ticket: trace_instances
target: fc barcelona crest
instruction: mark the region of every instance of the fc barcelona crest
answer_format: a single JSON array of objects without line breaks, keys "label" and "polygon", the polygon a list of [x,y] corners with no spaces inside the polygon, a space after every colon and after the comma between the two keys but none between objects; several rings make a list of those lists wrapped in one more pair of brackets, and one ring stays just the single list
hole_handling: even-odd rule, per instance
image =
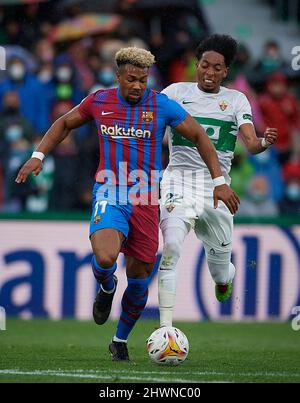
[{"label": "fc barcelona crest", "polygon": [[226,101],[222,100],[219,104],[220,109],[223,111],[225,111],[226,107],[227,109],[228,103],[227,105]]},{"label": "fc barcelona crest", "polygon": [[152,122],[153,120],[153,111],[143,111],[142,114],[142,118],[143,122],[148,123]]},{"label": "fc barcelona crest", "polygon": [[96,215],[96,217],[94,219],[94,224],[96,224],[100,221],[101,217],[100,215]]}]

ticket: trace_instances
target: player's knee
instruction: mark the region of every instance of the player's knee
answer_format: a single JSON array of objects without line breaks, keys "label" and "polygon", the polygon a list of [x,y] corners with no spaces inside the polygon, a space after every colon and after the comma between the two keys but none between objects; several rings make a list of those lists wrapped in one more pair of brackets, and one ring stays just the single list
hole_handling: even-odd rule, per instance
[{"label": "player's knee", "polygon": [[179,256],[181,247],[181,242],[177,239],[174,237],[171,238],[166,240],[164,246],[163,251],[164,255],[173,256]]},{"label": "player's knee", "polygon": [[144,279],[149,278],[150,274],[151,275],[153,268],[153,264],[148,263],[144,263],[140,262],[138,266],[127,266],[127,273],[129,278],[136,279]]},{"label": "player's knee", "polygon": [[96,260],[99,265],[103,268],[110,268],[114,264],[116,260],[116,256],[114,254],[102,252],[97,254],[96,255]]},{"label": "player's knee", "polygon": [[180,254],[181,247],[181,243],[177,240],[174,238],[166,240],[164,245],[162,258],[161,259],[159,270],[161,270],[161,268],[165,269],[166,267],[170,270],[175,270]]}]

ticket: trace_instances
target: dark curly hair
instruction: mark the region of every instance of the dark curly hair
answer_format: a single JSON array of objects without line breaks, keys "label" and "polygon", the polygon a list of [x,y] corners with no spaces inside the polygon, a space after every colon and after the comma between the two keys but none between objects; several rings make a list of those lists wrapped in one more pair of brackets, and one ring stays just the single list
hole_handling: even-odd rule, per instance
[{"label": "dark curly hair", "polygon": [[227,35],[213,34],[202,41],[199,45],[196,50],[196,56],[198,61],[200,60],[204,52],[209,51],[214,51],[223,55],[224,57],[226,67],[228,67],[234,59],[236,55],[238,46],[236,40],[231,37],[232,36]]}]

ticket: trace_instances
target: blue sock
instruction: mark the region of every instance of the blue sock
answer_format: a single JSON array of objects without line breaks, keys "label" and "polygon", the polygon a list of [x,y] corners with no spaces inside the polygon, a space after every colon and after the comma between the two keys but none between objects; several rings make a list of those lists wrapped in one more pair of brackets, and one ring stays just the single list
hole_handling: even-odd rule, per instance
[{"label": "blue sock", "polygon": [[115,335],[118,339],[127,340],[129,334],[133,328],[136,322],[139,318],[147,302],[148,294],[149,276],[145,278],[139,278],[135,279],[131,278],[128,278],[128,285],[123,295],[121,304],[122,306],[122,310],[119,321],[117,327],[116,335]]},{"label": "blue sock", "polygon": [[115,284],[113,277],[113,275],[117,267],[116,263],[112,266],[108,268],[103,268],[98,264],[96,260],[95,255],[93,255],[92,261],[91,261],[93,273],[97,281],[101,284],[102,288],[106,291],[110,291],[114,288]]}]

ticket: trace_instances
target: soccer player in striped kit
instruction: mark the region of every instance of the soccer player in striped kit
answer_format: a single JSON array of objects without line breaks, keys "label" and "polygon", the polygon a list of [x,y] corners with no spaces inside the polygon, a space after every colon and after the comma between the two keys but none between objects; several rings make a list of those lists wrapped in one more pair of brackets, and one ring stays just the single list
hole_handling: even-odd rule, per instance
[{"label": "soccer player in striped kit", "polygon": [[[76,107],[53,123],[31,157],[20,170],[15,181],[19,183],[24,182],[31,171],[36,175],[42,170],[42,159],[74,129],[93,119],[98,129],[100,153],[99,166],[95,176],[95,183],[93,191],[93,210],[90,225],[90,238],[93,251],[92,267],[94,275],[100,286],[93,308],[94,321],[98,324],[104,324],[109,316],[117,284],[117,278],[114,274],[117,267],[116,261],[121,250],[125,255],[128,284],[122,299],[122,308],[117,328],[109,347],[113,361],[129,361],[127,345],[128,336],[142,312],[147,302],[149,278],[155,261],[158,244],[158,207],[157,199],[161,165],[161,150],[164,133],[167,126],[173,127],[196,146],[201,156],[207,165],[212,177],[218,180],[222,175],[216,152],[201,126],[180,106],[166,96],[146,88],[149,67],[154,63],[154,56],[146,50],[135,48],[125,48],[116,53],[117,74],[118,88],[100,90],[88,96]],[[221,199],[234,214],[238,207],[238,198],[228,185],[222,184],[215,187],[214,195],[216,202]]]}]

